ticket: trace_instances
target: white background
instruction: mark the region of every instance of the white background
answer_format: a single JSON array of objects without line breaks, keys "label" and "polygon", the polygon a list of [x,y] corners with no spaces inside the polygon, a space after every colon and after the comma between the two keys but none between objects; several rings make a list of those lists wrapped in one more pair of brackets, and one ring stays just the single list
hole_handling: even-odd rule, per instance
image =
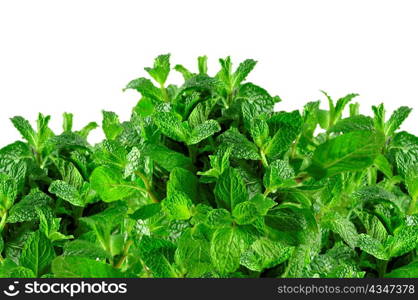
[{"label": "white background", "polygon": [[[145,75],[143,67],[152,65],[153,58],[159,54],[171,52],[173,65],[179,63],[195,68],[195,57],[204,54],[208,55],[212,74],[218,69],[217,58],[231,55],[236,63],[246,58],[255,58],[259,63],[248,79],[268,89],[272,94],[281,96],[283,101],[279,106],[280,111],[299,108],[306,102],[322,98],[319,89],[327,90],[335,99],[351,92],[358,92],[363,112],[369,112],[370,105],[384,102],[390,111],[401,105],[417,108],[418,90],[418,1],[353,0],[347,1],[324,0],[290,1],[230,1],[226,0],[190,1],[123,1],[88,0],[76,1],[38,1],[0,0],[0,147],[20,137],[8,119],[19,114],[34,121],[39,111],[53,116],[51,126],[56,132],[60,132],[62,112],[73,112],[75,116],[75,127],[79,128],[91,121],[101,122],[101,109],[116,111],[125,121],[129,116],[140,95],[132,91],[122,93],[121,89],[132,79]],[[416,128],[418,112],[414,111],[402,128],[417,134]],[[101,138],[100,130],[96,130],[91,141],[96,141]],[[179,81],[178,75],[171,75],[170,80]]]}]

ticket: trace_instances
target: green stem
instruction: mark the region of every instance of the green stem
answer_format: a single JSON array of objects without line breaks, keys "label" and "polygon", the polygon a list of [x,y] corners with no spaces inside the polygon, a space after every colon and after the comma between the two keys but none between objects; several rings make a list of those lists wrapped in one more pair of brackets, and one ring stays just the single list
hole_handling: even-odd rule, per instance
[{"label": "green stem", "polygon": [[122,256],[121,257],[117,263],[116,262],[115,268],[120,268],[125,260],[128,254],[129,249],[133,242],[132,240],[129,240],[125,245]]},{"label": "green stem", "polygon": [[417,201],[417,197],[413,197],[415,198],[412,198],[410,204],[408,208],[407,214],[410,215],[412,215],[414,212],[416,207]]},{"label": "green stem", "polygon": [[0,232],[2,232],[6,224],[7,217],[8,215],[7,211],[5,211],[2,216],[1,218],[0,225]]},{"label": "green stem", "polygon": [[159,201],[157,197],[155,195],[152,190],[152,186],[148,179],[147,178],[144,174],[138,171],[136,171],[135,174],[136,175],[141,178],[141,179],[144,183],[146,190],[146,191],[151,199],[154,203],[158,203]]},{"label": "green stem", "polygon": [[268,189],[267,188],[263,194],[266,198],[271,192],[269,189]]},{"label": "green stem", "polygon": [[160,89],[161,91],[165,102],[169,102],[169,97],[167,91],[167,90],[162,83],[160,86]]},{"label": "green stem", "polygon": [[261,161],[264,167],[267,168],[269,165],[266,157],[263,150],[260,150]]},{"label": "green stem", "polygon": [[377,264],[378,270],[378,274],[379,278],[383,278],[386,273],[388,262],[387,260],[379,260]]},{"label": "green stem", "polygon": [[196,159],[196,151],[193,145],[189,145],[191,146],[187,146],[189,154],[189,156],[191,159],[193,164],[195,163]]}]

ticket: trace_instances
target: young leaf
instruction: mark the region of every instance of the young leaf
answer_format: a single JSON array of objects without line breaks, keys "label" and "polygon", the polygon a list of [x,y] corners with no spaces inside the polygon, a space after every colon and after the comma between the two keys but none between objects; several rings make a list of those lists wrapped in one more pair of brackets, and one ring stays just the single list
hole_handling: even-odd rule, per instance
[{"label": "young leaf", "polygon": [[386,128],[385,132],[387,136],[392,136],[397,129],[399,129],[404,120],[408,117],[412,110],[411,108],[405,106],[401,106],[403,107],[399,107],[396,111],[394,111],[390,118],[387,122],[385,128],[386,126]]},{"label": "young leaf", "polygon": [[192,206],[192,202],[190,198],[184,193],[180,192],[176,192],[170,194],[167,198],[163,200],[161,204],[163,209],[171,219],[178,220],[185,220],[189,219],[192,215],[191,210]]},{"label": "young leaf", "polygon": [[102,124],[103,130],[108,140],[113,140],[117,138],[120,135],[123,130],[123,128],[120,123],[118,117],[114,112],[102,111],[103,115],[103,120]]}]

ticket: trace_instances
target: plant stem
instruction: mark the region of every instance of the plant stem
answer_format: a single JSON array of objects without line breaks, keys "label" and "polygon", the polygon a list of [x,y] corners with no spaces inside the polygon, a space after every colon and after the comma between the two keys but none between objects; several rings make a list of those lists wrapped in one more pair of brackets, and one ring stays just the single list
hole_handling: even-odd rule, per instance
[{"label": "plant stem", "polygon": [[407,214],[410,215],[412,215],[414,212],[416,207],[417,201],[417,197],[413,197],[415,198],[412,198],[410,204],[408,208]]},{"label": "plant stem", "polygon": [[263,194],[266,198],[271,192],[269,189],[268,189],[267,188]]},{"label": "plant stem", "polygon": [[161,91],[165,102],[169,102],[169,97],[167,91],[167,90],[162,83],[160,86],[160,89]]},{"label": "plant stem", "polygon": [[148,179],[147,178],[144,174],[138,171],[135,171],[135,175],[136,175],[141,178],[141,179],[144,183],[146,190],[146,191],[151,199],[154,203],[158,203],[159,201],[157,197],[155,195],[152,190],[152,186]]},{"label": "plant stem", "polygon": [[125,260],[128,254],[129,249],[133,242],[132,240],[129,240],[125,245],[122,256],[121,257],[114,267],[119,269]]},{"label": "plant stem", "polygon": [[268,163],[268,162],[263,150],[260,150],[260,154],[262,163],[265,168],[267,168],[269,166]]},{"label": "plant stem", "polygon": [[195,163],[196,159],[196,152],[194,147],[192,146],[194,145],[189,145],[191,146],[187,146],[189,154],[189,156],[191,159],[193,164]]},{"label": "plant stem", "polygon": [[1,218],[0,225],[0,232],[2,232],[6,224],[7,217],[8,215],[7,211],[5,211],[2,216]]},{"label": "plant stem", "polygon": [[387,265],[388,265],[388,261],[386,260],[379,260],[377,264],[378,270],[378,274],[379,278],[383,278],[386,273]]}]

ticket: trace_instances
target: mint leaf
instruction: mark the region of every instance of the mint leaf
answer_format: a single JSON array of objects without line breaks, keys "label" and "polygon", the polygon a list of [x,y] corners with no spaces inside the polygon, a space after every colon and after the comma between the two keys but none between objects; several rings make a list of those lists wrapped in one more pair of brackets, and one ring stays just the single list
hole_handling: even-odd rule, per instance
[{"label": "mint leaf", "polygon": [[242,254],[248,246],[246,238],[243,232],[242,232],[236,227],[223,227],[225,228],[220,228],[215,231],[212,237],[210,249],[210,254],[213,266],[221,274],[226,274],[235,271],[239,266],[240,262],[240,258]]},{"label": "mint leaf", "polygon": [[107,139],[109,140],[113,140],[119,136],[123,130],[123,128],[120,123],[118,117],[114,112],[102,111],[103,115],[103,120],[102,127]]},{"label": "mint leaf", "polygon": [[229,168],[224,172],[222,173],[217,182],[215,188],[214,192],[216,197],[217,204],[221,207],[226,209],[231,210],[238,204],[247,200],[248,200],[248,194],[243,180],[241,176],[236,169]]},{"label": "mint leaf", "polygon": [[72,256],[62,256],[54,259],[52,263],[52,271],[55,276],[59,278],[63,277],[68,278],[122,278],[127,276],[121,272],[113,268],[109,265],[105,263],[84,257]]},{"label": "mint leaf", "polygon": [[309,169],[310,173],[317,178],[325,177],[329,177],[342,172],[349,171],[354,171],[361,170],[371,165],[378,154],[383,144],[381,136],[365,131],[355,131],[337,137],[319,146],[314,153],[312,160],[312,164]]},{"label": "mint leaf", "polygon": [[153,79],[157,81],[159,84],[164,85],[167,79],[168,75],[170,71],[170,54],[166,54],[164,55],[160,55],[155,59],[153,68],[145,68],[145,69]]},{"label": "mint leaf", "polygon": [[180,220],[186,220],[188,219],[193,215],[191,214],[192,202],[190,198],[189,198],[187,194],[178,191],[173,193],[165,199],[161,203],[163,209],[171,219]]},{"label": "mint leaf", "polygon": [[260,272],[267,268],[271,268],[278,265],[282,263],[288,259],[292,253],[294,247],[289,247],[279,242],[274,242],[266,238],[261,238],[253,243],[247,251],[243,253],[240,259],[240,263],[251,270]]},{"label": "mint leaf", "polygon": [[26,242],[19,260],[19,263],[23,266],[33,271],[33,273],[39,276],[47,272],[49,266],[52,260],[55,256],[55,252],[52,245],[48,239],[44,234],[39,231],[37,231],[31,234]]},{"label": "mint leaf", "polygon": [[277,160],[270,164],[270,165],[267,169],[265,174],[263,178],[263,182],[265,187],[268,192],[276,192],[277,189],[289,187],[296,185],[294,178],[295,177],[295,173],[291,166],[286,162],[282,160]]},{"label": "mint leaf", "polygon": [[138,191],[143,192],[147,191],[143,188],[135,185],[124,180],[120,174],[112,168],[106,167],[97,167],[93,172],[90,178],[91,182],[91,187],[99,194],[103,201],[107,202],[111,202],[115,201],[120,200],[129,196]]}]

